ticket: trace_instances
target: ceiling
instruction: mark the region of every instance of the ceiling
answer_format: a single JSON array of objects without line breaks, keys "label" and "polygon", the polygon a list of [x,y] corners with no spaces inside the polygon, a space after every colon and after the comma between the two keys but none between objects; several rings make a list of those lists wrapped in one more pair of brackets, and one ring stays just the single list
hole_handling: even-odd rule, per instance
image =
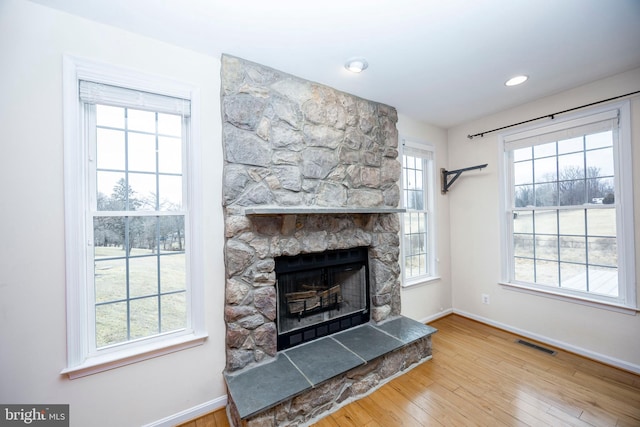
[{"label": "ceiling", "polygon": [[[446,128],[640,66],[640,0],[237,0],[31,0],[40,4],[216,57],[226,53],[252,61],[368,99],[394,106],[400,113],[418,120]],[[343,67],[347,59],[356,56],[366,57],[370,67],[361,74],[352,74]],[[505,87],[504,82],[515,74],[527,74],[531,78],[521,86]]]}]

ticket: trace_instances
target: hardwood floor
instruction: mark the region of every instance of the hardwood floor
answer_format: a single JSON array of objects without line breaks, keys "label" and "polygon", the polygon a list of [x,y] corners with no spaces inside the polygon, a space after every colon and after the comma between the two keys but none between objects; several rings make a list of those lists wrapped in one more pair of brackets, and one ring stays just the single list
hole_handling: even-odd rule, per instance
[{"label": "hardwood floor", "polygon": [[[440,330],[433,337],[433,359],[388,383],[370,395],[344,407],[316,423],[317,427],[462,426],[640,426],[640,376],[598,363],[561,350],[553,356],[532,348],[515,343],[518,336],[457,315],[451,315],[429,324]],[[185,427],[225,427],[229,425],[223,410],[183,425]]]}]

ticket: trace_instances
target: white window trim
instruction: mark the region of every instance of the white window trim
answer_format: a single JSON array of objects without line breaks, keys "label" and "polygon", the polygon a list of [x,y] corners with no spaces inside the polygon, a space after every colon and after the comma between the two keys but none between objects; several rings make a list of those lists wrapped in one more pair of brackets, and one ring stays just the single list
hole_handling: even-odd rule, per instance
[{"label": "white window trim", "polygon": [[[499,283],[508,289],[588,306],[634,315],[640,309],[637,305],[636,288],[633,197],[633,188],[632,171],[631,113],[629,100],[593,108],[561,118],[554,118],[552,123],[537,124],[499,135],[498,168],[500,187],[500,215],[501,277]],[[590,121],[589,117],[595,117],[617,109],[619,113],[619,135],[617,147],[614,155],[617,182],[615,199],[618,206],[616,210],[617,236],[623,238],[618,240],[618,281],[624,285],[618,287],[621,295],[617,302],[605,297],[601,299],[596,295],[580,294],[569,291],[564,291],[559,288],[546,287],[512,282],[510,276],[512,270],[513,256],[509,238],[513,234],[510,208],[507,204],[508,199],[507,195],[511,190],[511,169],[505,155],[505,145],[507,140],[513,140],[516,134],[527,136],[542,128],[554,130],[571,122],[578,124]]]},{"label": "white window trim", "polygon": [[[428,235],[428,242],[429,256],[427,260],[431,274],[408,278],[406,277],[404,266],[405,253],[404,242],[404,220],[401,221],[401,255],[402,287],[406,288],[421,285],[439,280],[440,278],[438,269],[437,244],[437,233],[435,225],[437,221],[436,214],[436,201],[435,197],[436,185],[436,150],[434,145],[401,136],[402,146],[401,156],[404,156],[405,152],[404,147],[409,147],[419,151],[430,152],[432,157],[431,163],[428,169],[424,175],[424,185],[427,190],[427,210],[430,214],[430,218],[427,231]],[[404,194],[401,198],[404,208]],[[400,190],[403,195],[404,186]],[[404,176],[401,182],[402,186],[404,182]]]},{"label": "white window trim", "polygon": [[[72,379],[92,374],[202,344],[207,337],[204,320],[204,296],[202,251],[203,245],[201,229],[202,217],[201,148],[199,130],[200,126],[199,91],[197,87],[170,79],[65,54],[63,60],[64,189],[65,199],[66,294],[67,328],[67,367],[60,372]],[[187,156],[189,166],[188,179],[189,220],[192,226],[188,246],[189,259],[190,329],[180,334],[169,334],[129,343],[96,356],[89,355],[89,327],[88,323],[89,293],[86,286],[87,269],[86,250],[87,244],[85,207],[89,196],[86,179],[87,169],[87,148],[84,143],[85,126],[80,119],[82,115],[79,97],[79,80],[87,80],[191,100],[191,118],[190,141]]]}]

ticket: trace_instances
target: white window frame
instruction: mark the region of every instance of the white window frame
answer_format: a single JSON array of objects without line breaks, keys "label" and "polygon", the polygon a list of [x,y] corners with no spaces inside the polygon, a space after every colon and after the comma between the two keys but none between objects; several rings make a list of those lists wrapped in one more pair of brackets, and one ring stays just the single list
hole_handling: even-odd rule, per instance
[{"label": "white window frame", "polygon": [[[198,87],[165,78],[74,56],[64,55],[63,61],[64,163],[65,225],[67,325],[67,366],[61,371],[72,379],[100,372],[202,344],[207,336],[204,320],[204,297],[201,223],[202,201],[201,166],[199,94]],[[83,111],[79,96],[79,80],[86,80],[134,90],[186,99],[191,102],[191,113],[187,157],[188,170],[184,171],[187,183],[188,212],[186,218],[190,228],[186,237],[187,271],[187,298],[188,328],[180,332],[133,341],[110,347],[102,351],[91,351],[91,308],[94,304],[87,282],[88,265],[88,251],[92,251],[92,240],[87,236],[86,213],[90,198],[88,172],[89,148],[84,134]]]},{"label": "white window frame", "polygon": [[414,212],[423,212],[427,214],[427,239],[426,243],[427,257],[426,261],[428,273],[423,275],[408,277],[405,268],[405,259],[407,248],[405,248],[404,239],[405,234],[404,215],[402,213],[401,224],[401,253],[402,287],[408,287],[418,285],[433,281],[439,279],[438,266],[436,231],[435,197],[436,181],[435,167],[436,151],[433,145],[406,138],[401,138],[402,144],[402,165],[401,196],[403,208],[409,212],[404,202],[404,183],[405,179],[404,160],[405,155],[421,156],[425,162],[423,177],[423,188],[425,192],[425,206],[424,210]]},{"label": "white window frame", "polygon": [[[628,101],[593,108],[560,118],[555,118],[545,124],[534,125],[514,131],[499,134],[499,181],[501,185],[500,207],[501,215],[501,277],[500,284],[509,289],[584,305],[606,309],[628,314],[635,314],[638,309],[636,298],[636,288],[633,201],[631,120],[630,105]],[[616,116],[618,123],[618,140],[614,147],[615,194],[616,216],[616,236],[618,251],[618,270],[619,294],[617,298],[553,287],[515,281],[513,277],[514,266],[513,239],[513,213],[511,206],[514,195],[513,190],[512,162],[507,145],[511,141],[550,134],[562,134],[562,132],[571,132],[571,128],[591,124],[604,116]]]}]

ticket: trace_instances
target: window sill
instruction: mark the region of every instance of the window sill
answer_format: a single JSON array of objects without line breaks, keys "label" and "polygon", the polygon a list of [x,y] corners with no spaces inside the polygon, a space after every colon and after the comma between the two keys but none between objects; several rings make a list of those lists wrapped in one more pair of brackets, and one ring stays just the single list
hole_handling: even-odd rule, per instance
[{"label": "window sill", "polygon": [[138,346],[120,351],[98,356],[88,358],[81,364],[71,367],[66,368],[61,371],[61,375],[68,375],[69,379],[75,379],[131,364],[200,345],[207,339],[207,334],[190,334],[161,341]]},{"label": "window sill", "polygon": [[607,310],[634,316],[640,309],[636,307],[632,307],[583,297],[565,294],[551,290],[533,288],[523,285],[505,282],[500,282],[498,283],[508,290],[546,297],[558,300]]},{"label": "window sill", "polygon": [[421,285],[430,283],[441,279],[441,277],[439,276],[429,276],[427,277],[413,278],[406,281],[402,284],[402,287],[405,288],[415,287]]}]

